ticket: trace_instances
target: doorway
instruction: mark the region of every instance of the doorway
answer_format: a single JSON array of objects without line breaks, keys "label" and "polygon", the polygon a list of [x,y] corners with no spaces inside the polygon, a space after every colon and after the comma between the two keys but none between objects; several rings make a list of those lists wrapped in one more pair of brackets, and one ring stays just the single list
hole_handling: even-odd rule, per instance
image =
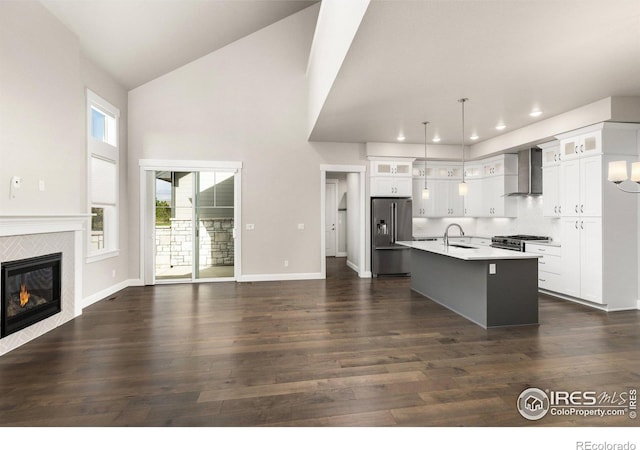
[{"label": "doorway", "polygon": [[141,163],[141,191],[142,217],[141,224],[143,253],[144,257],[141,266],[145,284],[175,283],[213,281],[232,281],[239,278],[239,237],[236,232],[236,225],[239,221],[240,171],[234,163],[212,163],[209,168],[205,162],[195,162],[181,165],[170,161],[143,161]]},{"label": "doorway", "polygon": [[338,188],[339,184],[338,179],[326,179],[325,190],[325,257],[333,257],[337,256],[339,227],[338,218]]},{"label": "doorway", "polygon": [[[359,277],[366,278],[372,276],[366,266],[366,247],[365,243],[367,230],[365,224],[366,220],[365,191],[365,166],[351,165],[321,165],[321,272],[324,279],[327,275],[327,256],[331,255],[331,243],[326,243],[331,235],[327,229],[332,223],[337,223],[336,250],[335,256],[346,256],[346,266],[357,273]],[[344,178],[345,185],[343,195],[334,200],[332,188],[328,187],[330,180],[334,180]],[[330,222],[331,219],[327,217],[327,209],[336,210],[336,222]],[[340,224],[341,216],[343,223],[340,231]],[[340,246],[342,241],[344,248]],[[344,233],[342,240],[340,236]]]},{"label": "doorway", "polygon": [[233,240],[234,220],[234,172],[222,171],[199,171],[189,172],[167,171],[155,171],[155,232],[156,236],[155,257],[155,279],[159,281],[164,280],[232,278],[234,274],[234,244]]}]

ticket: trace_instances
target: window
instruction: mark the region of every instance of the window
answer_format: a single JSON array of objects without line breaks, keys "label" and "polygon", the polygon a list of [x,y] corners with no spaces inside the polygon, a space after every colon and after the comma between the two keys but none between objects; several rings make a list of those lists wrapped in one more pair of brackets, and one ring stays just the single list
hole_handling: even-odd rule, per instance
[{"label": "window", "polygon": [[92,261],[118,255],[118,191],[119,169],[118,129],[119,109],[89,90],[87,90],[87,123],[89,207],[92,215],[90,231],[88,238],[88,260]]}]

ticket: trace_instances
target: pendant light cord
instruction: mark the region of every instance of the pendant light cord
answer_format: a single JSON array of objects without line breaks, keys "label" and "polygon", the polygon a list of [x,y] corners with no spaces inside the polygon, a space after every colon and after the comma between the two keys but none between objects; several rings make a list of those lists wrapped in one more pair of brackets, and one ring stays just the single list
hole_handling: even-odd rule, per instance
[{"label": "pendant light cord", "polygon": [[469,99],[467,98],[462,98],[458,100],[462,105],[462,181],[464,184],[465,180],[465,173],[464,169],[465,155],[464,153],[465,149],[465,140],[464,136],[465,126],[465,117],[464,110],[465,102]]},{"label": "pendant light cord", "polygon": [[425,131],[424,132],[425,137],[424,141],[425,149],[425,156],[424,154],[425,160],[425,173],[424,171],[425,177],[424,183],[424,188],[427,189],[427,125],[430,123],[427,121],[423,122],[422,122],[424,126]]}]

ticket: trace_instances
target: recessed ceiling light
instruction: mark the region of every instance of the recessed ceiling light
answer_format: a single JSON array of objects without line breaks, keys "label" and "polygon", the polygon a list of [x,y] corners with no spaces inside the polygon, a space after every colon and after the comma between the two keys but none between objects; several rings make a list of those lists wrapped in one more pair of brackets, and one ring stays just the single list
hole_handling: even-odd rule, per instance
[{"label": "recessed ceiling light", "polygon": [[404,135],[400,134],[399,136],[398,134],[397,140],[400,141],[404,141],[406,139]]},{"label": "recessed ceiling light", "polygon": [[440,142],[441,139],[439,137],[435,136],[434,138],[433,136],[432,142],[436,142],[434,143]]},{"label": "recessed ceiling light", "polygon": [[537,117],[541,115],[542,113],[543,112],[537,109],[535,110],[533,110],[530,114],[531,117]]},{"label": "recessed ceiling light", "polygon": [[476,140],[480,137],[476,134],[472,134],[474,135],[470,136],[470,139],[472,140]]},{"label": "recessed ceiling light", "polygon": [[496,127],[495,126],[496,130],[504,130],[506,127],[506,125],[502,123],[499,123]]}]

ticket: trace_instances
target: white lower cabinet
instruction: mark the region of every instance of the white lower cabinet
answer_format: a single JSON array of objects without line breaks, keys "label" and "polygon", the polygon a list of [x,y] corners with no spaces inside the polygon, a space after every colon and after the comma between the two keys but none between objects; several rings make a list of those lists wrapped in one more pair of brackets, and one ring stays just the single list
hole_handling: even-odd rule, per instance
[{"label": "white lower cabinet", "polygon": [[538,259],[538,287],[545,290],[557,292],[562,292],[562,280],[563,276],[561,256],[561,248],[556,246],[526,243],[525,252],[534,253],[540,255]]},{"label": "white lower cabinet", "polygon": [[562,222],[562,249],[561,253],[562,271],[562,288],[560,292],[570,296],[597,303],[603,303],[602,286],[602,271],[603,267],[602,260],[602,219],[598,217],[563,217]]}]

